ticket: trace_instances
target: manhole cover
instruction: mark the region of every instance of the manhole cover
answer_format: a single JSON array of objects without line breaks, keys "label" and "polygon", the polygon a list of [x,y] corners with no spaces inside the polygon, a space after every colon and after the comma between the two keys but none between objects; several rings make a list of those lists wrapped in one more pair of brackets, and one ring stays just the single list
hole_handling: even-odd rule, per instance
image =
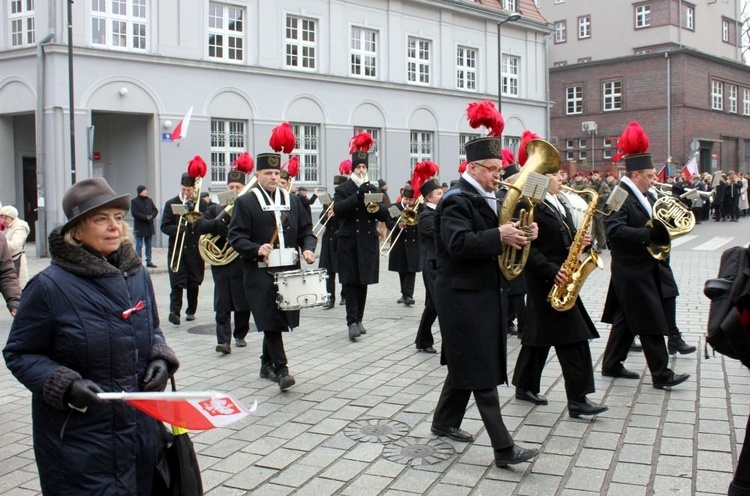
[{"label": "manhole cover", "polygon": [[406,435],[410,429],[408,425],[400,422],[387,419],[366,419],[356,421],[348,425],[345,429],[345,435],[353,440],[361,442],[388,443],[398,439]]},{"label": "manhole cover", "polygon": [[190,327],[187,332],[192,334],[209,335],[215,335],[216,329],[215,324],[208,324],[206,325],[201,325]]},{"label": "manhole cover", "polygon": [[454,453],[454,449],[452,445],[443,441],[435,439],[404,437],[384,447],[383,456],[388,460],[392,462],[413,466],[437,464],[450,458]]}]

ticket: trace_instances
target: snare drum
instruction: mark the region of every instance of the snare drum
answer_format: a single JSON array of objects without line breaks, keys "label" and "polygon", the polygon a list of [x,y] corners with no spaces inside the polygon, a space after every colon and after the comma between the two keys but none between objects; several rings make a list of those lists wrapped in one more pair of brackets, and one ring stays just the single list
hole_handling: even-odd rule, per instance
[{"label": "snare drum", "polygon": [[326,289],[326,281],[328,277],[326,269],[318,269],[316,270],[295,270],[278,272],[273,275],[278,294],[276,299],[278,308],[283,311],[288,311],[326,305],[330,297]]}]

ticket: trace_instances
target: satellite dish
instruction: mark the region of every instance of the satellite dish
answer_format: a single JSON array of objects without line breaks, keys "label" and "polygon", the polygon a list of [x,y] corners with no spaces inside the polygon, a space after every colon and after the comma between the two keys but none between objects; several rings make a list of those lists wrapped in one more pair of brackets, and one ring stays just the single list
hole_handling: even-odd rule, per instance
[{"label": "satellite dish", "polygon": [[694,153],[698,151],[700,147],[700,143],[699,142],[697,139],[693,139],[691,142],[690,147],[691,152]]}]

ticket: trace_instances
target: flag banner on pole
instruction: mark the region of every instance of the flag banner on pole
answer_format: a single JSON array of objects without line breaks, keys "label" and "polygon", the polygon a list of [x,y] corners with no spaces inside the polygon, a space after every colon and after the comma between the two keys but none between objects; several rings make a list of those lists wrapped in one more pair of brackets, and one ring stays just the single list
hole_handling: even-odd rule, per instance
[{"label": "flag banner on pole", "polygon": [[688,162],[683,169],[683,172],[686,178],[686,181],[691,181],[692,177],[699,175],[698,164],[698,155],[696,152]]},{"label": "flag banner on pole", "polygon": [[166,422],[175,427],[193,430],[206,430],[229,425],[242,419],[257,409],[257,400],[248,410],[236,400],[227,394],[210,391],[204,392],[193,392],[175,391],[177,392],[97,393],[102,400],[122,400],[158,420]]},{"label": "flag banner on pole", "polygon": [[659,171],[658,170],[657,177],[657,182],[662,183],[666,183],[667,181],[668,167],[668,163],[665,163]]},{"label": "flag banner on pole", "polygon": [[186,137],[188,130],[189,125],[193,110],[193,105],[188,110],[185,116],[175,127],[171,134],[171,141],[177,141],[181,140]]}]

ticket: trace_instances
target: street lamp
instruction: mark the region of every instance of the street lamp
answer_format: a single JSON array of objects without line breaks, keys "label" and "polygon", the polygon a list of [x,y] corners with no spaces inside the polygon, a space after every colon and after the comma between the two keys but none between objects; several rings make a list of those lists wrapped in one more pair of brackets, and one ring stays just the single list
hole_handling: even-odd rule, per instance
[{"label": "street lamp", "polygon": [[501,111],[502,109],[502,65],[503,61],[502,58],[501,27],[503,23],[510,22],[514,22],[521,19],[521,15],[517,13],[513,13],[505,19],[501,21],[497,24],[498,46],[498,110]]}]

